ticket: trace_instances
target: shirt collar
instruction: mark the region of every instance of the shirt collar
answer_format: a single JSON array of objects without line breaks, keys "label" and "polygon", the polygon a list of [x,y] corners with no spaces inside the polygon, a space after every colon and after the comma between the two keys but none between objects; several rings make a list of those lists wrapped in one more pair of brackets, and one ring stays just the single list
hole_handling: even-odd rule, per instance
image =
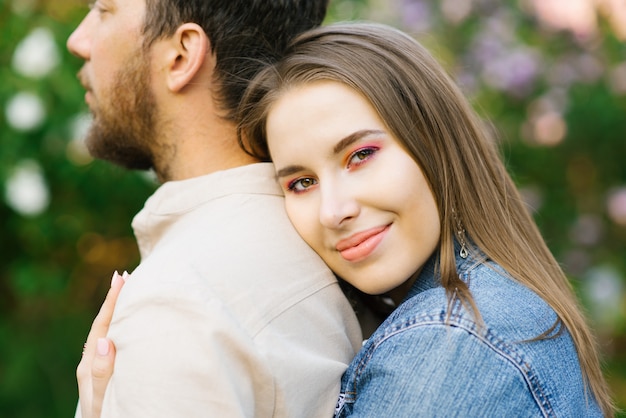
[{"label": "shirt collar", "polygon": [[143,210],[156,215],[163,215],[174,214],[187,211],[205,202],[231,194],[261,194],[283,196],[282,191],[276,180],[273,163],[257,163],[217,172],[206,175],[184,180],[167,182],[160,186],[146,202]]}]

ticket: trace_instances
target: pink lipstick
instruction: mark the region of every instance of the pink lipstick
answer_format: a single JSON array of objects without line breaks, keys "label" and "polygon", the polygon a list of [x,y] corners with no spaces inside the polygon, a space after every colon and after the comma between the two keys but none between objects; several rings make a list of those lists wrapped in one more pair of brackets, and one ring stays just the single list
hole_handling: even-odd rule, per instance
[{"label": "pink lipstick", "polygon": [[351,262],[357,262],[363,260],[372,253],[383,239],[388,231],[389,225],[385,225],[360,232],[338,242],[336,246],[337,251],[339,251],[343,258]]}]

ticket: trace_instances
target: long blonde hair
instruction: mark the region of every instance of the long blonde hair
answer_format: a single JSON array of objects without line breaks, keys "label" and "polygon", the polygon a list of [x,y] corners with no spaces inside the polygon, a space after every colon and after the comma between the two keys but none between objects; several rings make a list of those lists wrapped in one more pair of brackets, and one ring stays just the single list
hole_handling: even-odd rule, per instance
[{"label": "long blonde hair", "polygon": [[564,324],[574,340],[584,378],[605,414],[612,415],[615,409],[600,367],[598,348],[567,278],[548,248],[501,159],[495,144],[486,133],[484,125],[457,86],[425,48],[406,34],[387,26],[367,23],[348,23],[328,26],[310,31],[298,37],[292,44],[285,59],[276,65],[268,68],[253,81],[240,108],[240,140],[244,149],[264,160],[270,160],[266,142],[265,121],[272,104],[287,88],[316,80],[333,80],[344,84],[359,92],[370,102],[395,138],[399,140],[421,168],[433,192],[441,218],[441,239],[439,247],[439,269],[442,284],[450,299],[455,294],[476,309],[469,289],[456,272],[454,244],[459,224],[465,231],[464,239],[473,242],[486,256],[499,264],[516,280],[534,291],[552,307],[559,317],[555,327]]}]

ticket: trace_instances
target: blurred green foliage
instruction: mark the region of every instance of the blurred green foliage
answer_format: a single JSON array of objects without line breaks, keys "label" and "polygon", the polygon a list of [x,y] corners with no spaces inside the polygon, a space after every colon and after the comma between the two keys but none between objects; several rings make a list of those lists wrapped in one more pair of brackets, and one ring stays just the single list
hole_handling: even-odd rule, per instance
[{"label": "blurred green foliage", "polygon": [[[85,336],[107,290],[112,270],[132,270],[139,260],[129,222],[157,185],[145,174],[124,171],[109,164],[91,160],[81,147],[80,136],[87,117],[82,88],[74,77],[82,62],[65,51],[64,42],[88,9],[81,0],[0,0],[0,203],[0,216],[3,225],[0,249],[0,417],[68,417],[74,412],[77,396],[74,374]],[[606,19],[598,17],[598,31],[592,36],[574,36],[571,31],[546,28],[527,6],[533,1],[509,1],[470,0],[456,4],[471,4],[469,12],[450,7],[451,1],[391,0],[332,0],[328,21],[362,19],[384,21],[409,31],[427,45],[458,80],[481,113],[491,120],[510,170],[521,187],[552,250],[564,266],[590,314],[606,357],[606,371],[620,406],[626,409],[626,300],[623,289],[626,284],[626,197],[626,149],[626,80],[626,46]],[[26,40],[32,39],[32,61],[18,62]],[[53,39],[54,48],[43,51],[44,39]],[[45,71],[46,63],[58,63]]]},{"label": "blurred green foliage", "polygon": [[[83,101],[84,91],[75,78],[81,62],[65,50],[64,43],[73,28],[86,12],[86,5],[70,1],[32,2],[0,0],[0,142],[2,146],[0,153],[0,216],[2,220],[2,237],[0,244],[0,417],[70,417],[78,399],[74,375],[86,334],[108,287],[107,281],[114,269],[132,269],[138,261],[138,253],[129,223],[155,185],[144,176],[124,171],[102,162],[91,162],[76,149],[74,126],[85,111]],[[56,43],[59,63],[44,77],[24,76],[14,65],[17,46],[38,28],[47,28]],[[22,213],[9,204],[10,180],[21,166],[28,166],[28,162],[35,162],[47,189],[49,203],[37,213]],[[24,92],[39,96],[45,115],[40,123],[26,129],[15,129],[7,114],[16,95]],[[28,192],[29,183],[22,186]]]}]

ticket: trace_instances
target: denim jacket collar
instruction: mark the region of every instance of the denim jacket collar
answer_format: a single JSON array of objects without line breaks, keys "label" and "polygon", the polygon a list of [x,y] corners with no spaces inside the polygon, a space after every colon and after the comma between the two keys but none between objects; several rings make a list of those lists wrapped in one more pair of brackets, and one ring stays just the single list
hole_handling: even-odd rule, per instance
[{"label": "denim jacket collar", "polygon": [[[440,286],[440,276],[437,272],[439,268],[439,251],[437,250],[431,256],[422,268],[417,279],[409,291],[405,299],[406,300],[424,291]],[[473,245],[468,246],[468,255],[465,259],[460,256],[461,245],[455,239],[454,244],[454,250],[457,273],[463,278],[470,269],[478,264],[482,260],[484,260],[484,256],[477,246]]]}]

